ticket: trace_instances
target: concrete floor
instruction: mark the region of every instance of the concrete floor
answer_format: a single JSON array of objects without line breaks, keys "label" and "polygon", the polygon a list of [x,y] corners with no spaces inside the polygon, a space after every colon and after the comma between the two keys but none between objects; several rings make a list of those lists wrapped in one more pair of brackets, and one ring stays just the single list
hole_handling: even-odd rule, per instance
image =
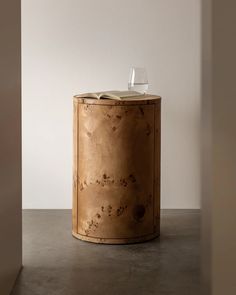
[{"label": "concrete floor", "polygon": [[187,210],[168,210],[162,211],[161,237],[152,241],[140,244],[113,246],[115,245],[98,245],[77,240],[71,236],[71,214],[69,210],[23,210],[23,230],[24,250],[23,255],[24,267],[16,283],[12,295],[89,295],[97,294],[112,295],[147,295],[151,294],[164,295],[200,295],[199,236],[200,215],[199,211]]}]

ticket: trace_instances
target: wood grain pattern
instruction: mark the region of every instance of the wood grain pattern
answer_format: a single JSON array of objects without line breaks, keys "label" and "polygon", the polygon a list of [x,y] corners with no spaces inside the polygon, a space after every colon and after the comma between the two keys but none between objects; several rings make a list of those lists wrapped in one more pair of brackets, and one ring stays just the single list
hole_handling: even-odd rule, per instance
[{"label": "wood grain pattern", "polygon": [[77,203],[78,197],[78,127],[79,121],[78,117],[79,105],[78,103],[75,99],[73,102],[73,195],[72,214],[72,224],[73,232],[77,232],[78,222],[78,201]]},{"label": "wood grain pattern", "polygon": [[160,167],[161,159],[161,101],[159,101],[155,106],[155,124],[154,128],[155,136],[155,153],[154,151],[155,157],[154,168],[155,170],[154,175],[154,185],[155,195],[154,202],[155,200],[154,209],[154,217],[155,215],[154,222],[154,228],[156,232],[160,232],[160,205],[161,197],[160,199],[161,179],[161,165]]},{"label": "wood grain pattern", "polygon": [[160,96],[149,100],[135,101],[122,101],[122,104],[117,104],[117,101],[109,100],[93,100],[93,104],[87,100],[74,98],[74,183],[73,212],[73,235],[78,238],[89,241],[104,243],[125,243],[143,241],[159,235],[160,212]]}]

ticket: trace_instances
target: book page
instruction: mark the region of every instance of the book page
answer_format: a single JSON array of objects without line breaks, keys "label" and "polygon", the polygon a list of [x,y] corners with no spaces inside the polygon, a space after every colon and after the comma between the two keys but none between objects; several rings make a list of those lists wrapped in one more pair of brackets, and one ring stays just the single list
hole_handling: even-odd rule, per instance
[{"label": "book page", "polygon": [[135,91],[121,91],[113,90],[111,91],[106,91],[94,93],[87,93],[76,95],[76,97],[80,98],[84,98],[107,99],[111,99],[120,100],[122,99],[135,97],[136,98],[144,97],[146,95]]}]

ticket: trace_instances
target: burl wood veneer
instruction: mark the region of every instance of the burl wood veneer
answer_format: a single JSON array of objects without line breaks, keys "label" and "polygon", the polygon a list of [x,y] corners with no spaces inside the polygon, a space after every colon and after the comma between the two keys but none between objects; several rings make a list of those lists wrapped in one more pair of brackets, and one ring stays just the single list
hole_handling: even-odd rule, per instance
[{"label": "burl wood veneer", "polygon": [[161,97],[148,95],[146,99],[117,101],[104,99],[99,100],[91,99],[74,98],[74,160],[73,183],[73,236],[82,240],[98,243],[119,244],[139,242],[151,239],[159,235],[160,230],[160,125]]}]

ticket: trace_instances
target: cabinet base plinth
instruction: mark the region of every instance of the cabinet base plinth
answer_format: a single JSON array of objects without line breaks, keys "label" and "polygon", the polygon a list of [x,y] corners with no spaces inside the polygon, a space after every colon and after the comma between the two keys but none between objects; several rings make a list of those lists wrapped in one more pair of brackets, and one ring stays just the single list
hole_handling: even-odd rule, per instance
[{"label": "cabinet base plinth", "polygon": [[156,238],[159,237],[160,233],[158,232],[146,235],[141,237],[125,238],[105,238],[93,237],[82,235],[78,233],[72,232],[73,237],[74,237],[81,240],[93,243],[108,244],[126,244],[139,243],[151,240]]}]

